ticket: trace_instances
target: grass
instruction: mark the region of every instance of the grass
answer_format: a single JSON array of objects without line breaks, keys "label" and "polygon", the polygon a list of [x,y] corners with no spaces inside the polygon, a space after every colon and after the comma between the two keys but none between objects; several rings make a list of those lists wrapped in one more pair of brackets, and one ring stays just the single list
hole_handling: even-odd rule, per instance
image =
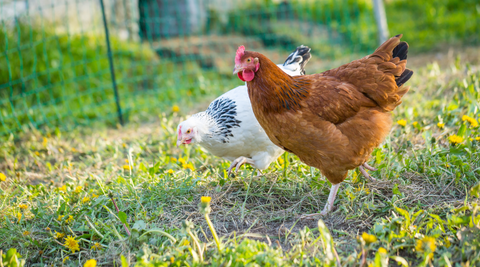
[{"label": "grass", "polygon": [[[99,266],[247,266],[339,266],[370,266],[478,266],[480,257],[480,216],[478,212],[480,169],[480,135],[478,126],[480,91],[480,60],[477,52],[471,57],[453,57],[444,64],[433,63],[413,69],[417,72],[410,83],[412,89],[394,113],[395,126],[384,144],[373,152],[370,164],[380,169],[371,173],[379,181],[370,183],[354,170],[342,185],[335,203],[335,210],[325,217],[312,220],[299,220],[300,215],[320,211],[324,206],[330,186],[317,170],[304,165],[293,154],[284,154],[259,177],[251,167],[242,168],[236,177],[226,177],[229,163],[205,153],[199,146],[175,147],[175,126],[190,112],[185,110],[163,110],[155,124],[130,123],[126,128],[110,129],[79,128],[71,131],[58,130],[46,135],[35,130],[6,138],[0,145],[0,170],[5,175],[0,177],[0,246],[3,251],[3,266],[14,266],[17,258],[24,259],[28,266],[49,265],[78,266],[93,258]],[[213,230],[219,235],[218,243],[212,235]]]},{"label": "grass", "polygon": [[[113,126],[118,122],[116,106],[104,36],[96,34],[71,34],[55,31],[55,25],[32,25],[22,22],[0,28],[0,49],[5,52],[0,55],[0,135],[15,133],[30,127],[69,130],[78,125],[91,125],[94,121]],[[189,106],[190,101],[185,101],[184,95],[189,96],[190,100],[200,100],[209,94],[219,94],[224,88],[231,88],[231,82],[213,70],[205,71],[194,61],[183,58],[169,59],[159,57],[148,45],[120,40],[112,35],[111,41],[117,86],[124,117],[126,121],[142,118],[151,118],[150,113],[160,107],[165,108],[177,103]]]}]

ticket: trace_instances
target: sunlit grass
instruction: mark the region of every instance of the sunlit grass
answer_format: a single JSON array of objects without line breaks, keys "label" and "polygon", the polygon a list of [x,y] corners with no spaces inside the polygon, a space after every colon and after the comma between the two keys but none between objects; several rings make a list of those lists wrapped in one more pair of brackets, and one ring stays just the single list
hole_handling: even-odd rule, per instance
[{"label": "sunlit grass", "polygon": [[339,260],[343,266],[369,265],[386,266],[395,262],[399,265],[445,266],[469,262],[474,267],[480,257],[480,216],[478,212],[480,165],[480,134],[478,124],[480,91],[478,66],[463,68],[452,66],[443,69],[434,64],[417,70],[410,84],[412,88],[394,114],[394,126],[390,135],[381,147],[375,150],[369,163],[380,170],[371,173],[379,182],[367,182],[357,171],[352,171],[341,187],[333,212],[320,220],[301,221],[298,215],[321,211],[328,195],[329,185],[317,170],[304,165],[293,155],[287,154],[279,158],[259,177],[251,167],[242,168],[236,177],[226,177],[227,162],[212,156],[197,146],[175,147],[175,130],[179,121],[189,112],[173,105],[161,114],[155,124],[134,124],[118,129],[97,129],[81,128],[70,132],[58,130],[46,135],[36,131],[6,138],[0,145],[0,244],[4,253],[14,247],[19,255],[12,252],[2,262],[17,258],[33,263],[73,266],[99,266],[125,263],[140,266],[178,266],[223,265],[242,266],[255,263],[261,266],[315,265],[335,266]]}]

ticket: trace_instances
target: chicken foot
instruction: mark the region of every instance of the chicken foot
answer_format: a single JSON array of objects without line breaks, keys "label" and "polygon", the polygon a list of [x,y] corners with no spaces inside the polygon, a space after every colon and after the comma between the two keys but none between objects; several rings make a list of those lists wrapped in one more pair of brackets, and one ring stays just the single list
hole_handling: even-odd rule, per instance
[{"label": "chicken foot", "polygon": [[[369,169],[370,170],[375,169],[372,167],[367,165],[368,167],[365,166],[366,162],[365,164],[358,167],[364,177],[365,177],[371,181],[376,181],[376,179],[371,176],[366,172],[365,168]],[[371,168],[373,169],[370,169]]]},{"label": "chicken foot", "polygon": [[373,167],[369,165],[365,162],[366,163],[362,164],[363,167],[371,171],[377,171],[378,169]]},{"label": "chicken foot", "polygon": [[328,197],[327,202],[323,210],[319,213],[310,214],[306,214],[301,216],[300,219],[309,219],[314,216],[321,215],[319,216],[324,216],[328,214],[333,208],[334,201],[336,197],[336,195],[340,186],[340,183],[334,185],[332,184],[330,192]]},{"label": "chicken foot", "polygon": [[253,165],[254,165],[254,161],[252,159],[241,156],[242,157],[239,157],[233,161],[228,169],[228,176],[230,176],[232,171],[235,169],[235,173],[237,172],[240,167],[246,163]]}]

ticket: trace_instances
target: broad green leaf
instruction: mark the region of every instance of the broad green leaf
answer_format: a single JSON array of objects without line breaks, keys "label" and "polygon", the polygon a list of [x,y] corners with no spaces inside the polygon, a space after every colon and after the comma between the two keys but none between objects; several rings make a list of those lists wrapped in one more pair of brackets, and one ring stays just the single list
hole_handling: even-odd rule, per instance
[{"label": "broad green leaf", "polygon": [[467,125],[464,123],[459,129],[457,135],[463,137],[465,137],[465,134],[467,130]]},{"label": "broad green leaf", "polygon": [[404,217],[405,217],[406,221],[406,227],[409,227],[410,225],[410,217],[409,213],[405,210],[398,207],[395,207],[395,210],[399,213]]},{"label": "broad green leaf", "polygon": [[476,197],[479,198],[480,196],[480,183],[478,183],[478,184],[471,188],[470,193],[472,197]]},{"label": "broad green leaf", "polygon": [[404,267],[409,267],[409,265],[407,261],[403,258],[399,256],[390,256],[390,258],[394,260],[399,264]]},{"label": "broad green leaf", "polygon": [[121,261],[122,267],[129,267],[128,263],[124,255],[121,255]]},{"label": "broad green leaf", "polygon": [[146,229],[146,225],[144,221],[142,220],[138,220],[140,221],[136,221],[133,226],[132,228],[141,231],[139,230],[143,230]]},{"label": "broad green leaf", "polygon": [[325,252],[327,266],[334,266],[335,264],[336,259],[334,255],[335,255],[333,239],[327,227],[323,221],[324,220],[319,220],[318,223],[318,227],[320,234],[322,240],[324,245],[324,254]]},{"label": "broad green leaf", "polygon": [[118,216],[121,222],[125,224],[127,223],[127,216],[125,212],[121,211],[119,211]]},{"label": "broad green leaf", "polygon": [[401,191],[398,189],[398,185],[396,184],[395,184],[392,190],[393,194],[397,195],[401,195]]},{"label": "broad green leaf", "polygon": [[388,267],[388,261],[389,259],[387,251],[382,247],[380,247],[375,256],[374,262],[374,266],[377,267]]}]

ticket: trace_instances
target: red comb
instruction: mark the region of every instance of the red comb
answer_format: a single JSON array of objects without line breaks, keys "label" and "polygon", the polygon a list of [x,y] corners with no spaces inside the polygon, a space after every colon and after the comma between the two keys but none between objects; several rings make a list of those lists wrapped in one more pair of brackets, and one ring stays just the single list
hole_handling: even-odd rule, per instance
[{"label": "red comb", "polygon": [[243,55],[244,55],[245,48],[243,45],[239,47],[236,52],[235,60],[235,64],[240,64],[240,60]]}]

